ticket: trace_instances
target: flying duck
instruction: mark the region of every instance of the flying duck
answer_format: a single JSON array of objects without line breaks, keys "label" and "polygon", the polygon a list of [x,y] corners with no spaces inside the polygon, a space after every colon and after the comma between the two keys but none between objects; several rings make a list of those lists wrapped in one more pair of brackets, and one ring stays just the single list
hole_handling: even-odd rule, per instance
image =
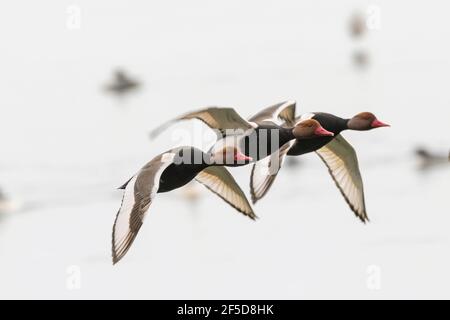
[{"label": "flying duck", "polygon": [[121,187],[124,191],[121,207],[116,216],[112,233],[112,259],[114,265],[127,253],[137,235],[146,214],[157,193],[164,193],[182,187],[194,179],[204,185],[237,210],[252,219],[257,218],[245,195],[232,176],[223,166],[226,162],[251,160],[235,148],[227,147],[214,153],[205,153],[197,148],[184,146],[172,149],[155,157],[141,169]]},{"label": "flying duck", "polygon": [[364,131],[389,126],[378,120],[372,113],[368,112],[359,113],[350,119],[344,119],[328,113],[316,112],[314,113],[308,113],[296,118],[291,118],[286,121],[289,125],[303,121],[307,119],[312,119],[316,120],[327,130],[334,133],[334,136],[324,137],[319,137],[315,139],[305,140],[301,140],[297,139],[289,142],[281,147],[279,151],[253,165],[250,184],[252,201],[255,203],[265,195],[273,183],[286,155],[292,156],[296,156],[311,152],[316,152],[320,158],[326,165],[336,185],[352,210],[361,221],[366,222],[368,219],[365,204],[363,184],[360,172],[356,153],[352,146],[346,141],[340,133],[345,130],[351,130]]}]

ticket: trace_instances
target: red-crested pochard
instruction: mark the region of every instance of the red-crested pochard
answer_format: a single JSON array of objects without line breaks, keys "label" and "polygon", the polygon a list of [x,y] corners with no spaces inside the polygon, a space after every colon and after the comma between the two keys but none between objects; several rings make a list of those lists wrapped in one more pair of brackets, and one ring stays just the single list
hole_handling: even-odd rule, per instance
[{"label": "red-crested pochard", "polygon": [[157,156],[149,162],[121,187],[124,191],[122,203],[115,220],[112,235],[112,254],[113,264],[117,263],[127,252],[135,239],[147,212],[157,193],[164,193],[181,187],[194,179],[204,185],[211,191],[216,194],[237,210],[252,219],[257,218],[247,198],[230,173],[223,167],[227,161],[238,160],[246,161],[248,157],[240,153],[237,149],[227,148],[208,155],[195,147],[178,147]]},{"label": "red-crested pochard", "polygon": [[351,130],[364,131],[389,126],[378,120],[372,113],[366,112],[360,113],[349,119],[344,119],[331,114],[325,113],[317,112],[305,114],[300,117],[288,119],[287,123],[297,123],[306,119],[312,119],[316,120],[327,130],[334,133],[334,137],[320,137],[315,139],[305,140],[301,140],[297,139],[289,142],[281,147],[279,151],[253,165],[250,184],[252,200],[254,204],[265,195],[273,183],[286,155],[295,156],[315,151],[327,167],[332,177],[341,193],[352,210],[361,221],[366,222],[368,219],[365,204],[363,184],[360,172],[356,153],[352,146],[339,134],[345,130]]}]

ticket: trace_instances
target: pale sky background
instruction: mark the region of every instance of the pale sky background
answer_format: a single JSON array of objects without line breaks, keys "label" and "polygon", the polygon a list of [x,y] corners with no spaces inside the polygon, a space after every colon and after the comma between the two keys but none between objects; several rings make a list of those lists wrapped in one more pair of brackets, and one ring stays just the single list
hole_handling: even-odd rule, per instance
[{"label": "pale sky background", "polygon": [[[448,198],[450,166],[446,164],[426,172],[419,172],[413,151],[420,144],[444,156],[449,153],[450,97],[450,29],[448,1],[235,1],[55,1],[12,1],[0,4],[0,148],[0,187],[19,209],[0,214],[0,298],[180,298],[185,299],[246,298],[250,299],[357,298],[450,298],[450,214]],[[313,154],[302,157],[299,167],[282,170],[270,194],[254,207],[259,219],[256,223],[238,214],[203,187],[199,187],[201,198],[195,207],[188,203],[181,190],[158,196],[132,249],[119,266],[110,265],[110,240],[112,224],[122,196],[116,188],[153,157],[177,144],[174,134],[205,132],[205,126],[194,122],[177,125],[152,142],[147,133],[163,121],[206,105],[234,106],[246,118],[261,108],[285,100],[297,100],[298,112],[325,111],[347,118],[361,111],[371,111],[393,128],[364,132],[348,132],[344,134],[357,150],[364,180],[370,224],[362,225],[348,208],[320,160]],[[140,90],[118,99],[103,92],[116,67],[122,67],[144,84]],[[370,7],[380,9],[379,27],[369,31],[359,40],[349,35],[349,19],[356,10],[366,15]],[[250,167],[231,170],[247,195]],[[365,69],[355,66],[351,57],[358,49],[368,53],[369,63]],[[80,270],[80,288],[71,291],[66,282],[73,280],[73,270]],[[71,20],[73,8],[80,10],[79,20]],[[380,287],[371,286],[374,274],[379,280]],[[79,28],[71,28],[71,21],[79,21]],[[191,143],[207,148],[198,140]]]}]

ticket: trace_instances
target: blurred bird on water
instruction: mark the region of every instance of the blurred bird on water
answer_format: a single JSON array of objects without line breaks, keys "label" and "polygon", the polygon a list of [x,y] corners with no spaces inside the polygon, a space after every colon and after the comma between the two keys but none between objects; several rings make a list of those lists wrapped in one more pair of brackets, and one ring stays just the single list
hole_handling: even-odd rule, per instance
[{"label": "blurred bird on water", "polygon": [[139,81],[129,76],[125,71],[121,69],[117,69],[114,73],[112,81],[106,86],[106,90],[115,94],[120,95],[133,91],[140,87],[141,85]]},{"label": "blurred bird on water", "polygon": [[440,166],[450,164],[450,152],[447,157],[446,155],[442,154],[435,153],[423,147],[418,147],[415,151],[416,156],[419,158],[419,170],[426,170]]},{"label": "blurred bird on water", "polygon": [[354,38],[361,38],[367,31],[365,15],[360,12],[354,12],[350,18],[349,23],[349,27],[350,35]]}]

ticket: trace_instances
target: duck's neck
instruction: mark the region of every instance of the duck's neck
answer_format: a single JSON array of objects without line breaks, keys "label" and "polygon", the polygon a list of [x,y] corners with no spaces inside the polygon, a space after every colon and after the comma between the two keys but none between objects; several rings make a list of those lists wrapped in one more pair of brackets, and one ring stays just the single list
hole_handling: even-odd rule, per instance
[{"label": "duck's neck", "polygon": [[322,126],[324,128],[327,130],[332,132],[336,135],[345,130],[349,129],[348,127],[348,123],[349,119],[344,119],[331,114],[325,113],[316,113],[313,119],[317,120]]},{"label": "duck's neck", "polygon": [[325,125],[324,128],[332,132],[336,135],[345,130],[347,130],[349,129],[348,125],[349,119],[339,118],[341,117],[336,117],[332,123],[329,124],[330,128],[327,128]]},{"label": "duck's neck", "polygon": [[351,119],[339,119],[341,120],[340,123],[340,131],[348,130],[349,128],[348,124],[350,120]]},{"label": "duck's neck", "polygon": [[290,141],[294,139],[295,139],[295,137],[293,133],[293,128],[285,128],[283,127],[279,129],[279,145],[281,146]]},{"label": "duck's neck", "polygon": [[336,117],[336,118],[329,122],[324,124],[321,123],[323,127],[327,130],[333,132],[335,136],[336,135],[340,134],[342,131],[347,130],[349,129],[348,125],[349,119],[345,119],[338,117]]}]

